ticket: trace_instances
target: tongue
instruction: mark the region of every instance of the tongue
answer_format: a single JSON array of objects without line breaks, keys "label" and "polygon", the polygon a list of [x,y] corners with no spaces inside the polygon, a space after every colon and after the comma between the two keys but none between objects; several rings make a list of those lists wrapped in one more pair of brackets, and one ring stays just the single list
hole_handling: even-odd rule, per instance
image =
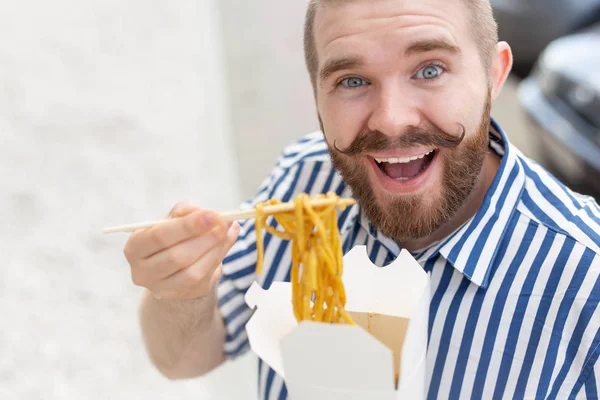
[{"label": "tongue", "polygon": [[425,157],[420,159],[414,160],[407,163],[396,163],[392,164],[388,163],[383,163],[382,167],[384,172],[393,179],[407,179],[411,178],[415,176],[421,171],[423,167],[425,162]]}]

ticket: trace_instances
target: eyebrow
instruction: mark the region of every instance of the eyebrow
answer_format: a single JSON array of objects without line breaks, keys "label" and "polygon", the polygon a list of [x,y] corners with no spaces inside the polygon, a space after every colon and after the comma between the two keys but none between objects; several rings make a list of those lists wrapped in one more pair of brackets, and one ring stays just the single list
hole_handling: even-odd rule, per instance
[{"label": "eyebrow", "polygon": [[331,76],[337,72],[342,70],[353,69],[358,67],[364,64],[363,58],[359,57],[341,57],[343,58],[332,59],[326,62],[321,70],[319,74],[320,80],[322,82],[327,80]]},{"label": "eyebrow", "polygon": [[[427,39],[414,42],[405,50],[404,55],[406,58],[415,54],[428,52],[438,50],[449,52],[455,54],[460,54],[461,52],[460,48],[450,43],[443,39]],[[365,64],[363,57],[353,56],[332,59],[326,62],[318,74],[321,82],[325,81],[334,74],[339,71],[357,68]]]},{"label": "eyebrow", "polygon": [[460,54],[461,52],[460,48],[450,43],[443,39],[427,39],[414,42],[405,50],[405,56],[407,57],[415,54],[433,51],[436,50],[440,50],[448,52],[455,54]]}]

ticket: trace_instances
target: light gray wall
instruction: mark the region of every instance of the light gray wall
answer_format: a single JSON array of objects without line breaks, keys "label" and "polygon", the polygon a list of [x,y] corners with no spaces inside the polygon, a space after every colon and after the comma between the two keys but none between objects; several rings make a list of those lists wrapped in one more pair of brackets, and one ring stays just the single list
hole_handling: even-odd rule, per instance
[{"label": "light gray wall", "polygon": [[25,400],[134,399],[251,399],[255,377],[249,367],[231,363],[205,379],[170,383],[152,367],[144,351],[137,321],[137,308],[141,291],[133,286],[122,251],[127,235],[102,236],[103,226],[161,218],[177,200],[190,199],[210,208],[227,209],[238,206],[237,163],[232,151],[215,5],[217,0],[150,1],[146,0],[58,0],[50,1],[23,0],[4,3],[0,15],[0,174],[3,183],[0,193],[0,326],[0,398]]},{"label": "light gray wall", "polygon": [[284,145],[297,138],[318,128],[311,86],[304,64],[302,41],[303,25],[306,1],[291,1],[263,0],[259,3],[239,0],[219,0],[221,15],[226,72],[232,119],[234,146],[237,156],[242,196],[247,197],[254,193],[259,184],[272,168]]}]

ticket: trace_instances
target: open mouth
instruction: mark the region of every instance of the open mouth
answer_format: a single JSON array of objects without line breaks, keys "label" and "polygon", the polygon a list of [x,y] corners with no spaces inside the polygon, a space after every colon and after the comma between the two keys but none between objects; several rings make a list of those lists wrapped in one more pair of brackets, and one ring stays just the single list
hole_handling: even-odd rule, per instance
[{"label": "open mouth", "polygon": [[417,177],[425,172],[431,164],[438,152],[437,149],[418,156],[401,158],[388,158],[382,159],[376,158],[374,159],[377,166],[385,175],[394,180],[400,182],[408,181]]}]

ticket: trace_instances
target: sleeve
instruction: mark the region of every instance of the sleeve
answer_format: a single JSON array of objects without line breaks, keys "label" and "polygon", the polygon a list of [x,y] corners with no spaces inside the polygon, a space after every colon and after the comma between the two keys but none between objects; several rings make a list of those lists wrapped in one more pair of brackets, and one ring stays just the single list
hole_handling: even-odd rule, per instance
[{"label": "sleeve", "polygon": [[[247,290],[257,278],[255,272],[257,255],[256,250],[256,236],[254,219],[242,222],[238,239],[224,260],[222,273],[217,291],[220,311],[223,317],[226,330],[225,347],[225,353],[228,358],[233,359],[245,353],[250,348],[245,328],[246,324],[252,315],[252,311],[245,302],[244,296]],[[297,179],[297,166],[281,167],[281,161],[261,186],[255,196],[243,204],[241,208],[248,208],[272,198],[285,199],[293,189],[294,183]],[[278,246],[280,239],[264,232],[265,255],[270,247]],[[271,267],[265,258],[265,270]]]}]

